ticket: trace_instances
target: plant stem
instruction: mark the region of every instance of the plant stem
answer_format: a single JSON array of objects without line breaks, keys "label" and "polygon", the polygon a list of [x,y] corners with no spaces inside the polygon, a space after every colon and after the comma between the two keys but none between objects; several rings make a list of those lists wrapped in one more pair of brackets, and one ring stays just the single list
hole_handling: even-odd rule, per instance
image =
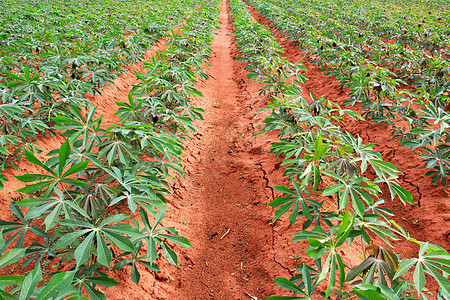
[{"label": "plant stem", "polygon": [[61,182],[59,182],[62,187],[64,190],[75,203],[77,203],[74,198],[73,198],[65,187]]}]

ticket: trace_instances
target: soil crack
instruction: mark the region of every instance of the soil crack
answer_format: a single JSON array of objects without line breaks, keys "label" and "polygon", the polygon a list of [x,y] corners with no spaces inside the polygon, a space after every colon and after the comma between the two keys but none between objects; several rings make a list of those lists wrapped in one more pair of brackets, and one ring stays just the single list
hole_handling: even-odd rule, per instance
[{"label": "soil crack", "polygon": [[259,166],[263,174],[263,179],[265,180],[266,184],[265,188],[267,189],[268,187],[271,191],[272,201],[275,199],[274,192],[274,188],[270,185],[269,180],[268,176],[267,178],[267,173],[262,164],[260,163],[256,163],[255,165]]},{"label": "soil crack", "polygon": [[[292,271],[277,260],[276,256],[277,250],[276,252],[275,241],[275,234],[277,234],[284,239],[287,239],[281,235],[278,231],[277,232],[273,226],[272,228],[272,244],[273,258],[274,262],[282,268],[289,272],[290,275],[293,276],[294,271]],[[272,202],[275,198],[275,194],[274,189],[270,184],[270,183],[267,172],[264,168],[262,164],[263,163],[255,163],[256,166],[259,166],[263,174],[263,178],[266,184],[265,183],[265,187],[266,189],[270,189],[271,193],[271,200]]]},{"label": "soil crack", "polygon": [[407,183],[414,188],[415,188],[419,195],[419,198],[417,202],[419,207],[421,207],[421,200],[423,195],[422,194],[420,190],[419,186],[415,185],[412,181],[408,181],[406,178],[406,174],[404,172],[403,175],[402,180]]},{"label": "soil crack", "polygon": [[274,262],[282,268],[286,270],[292,277],[294,272],[292,271],[287,267],[286,267],[281,263],[277,260],[276,255],[277,251],[275,247],[275,233],[276,233],[281,236],[281,234],[277,232],[273,227],[272,229],[272,244],[273,258]]}]

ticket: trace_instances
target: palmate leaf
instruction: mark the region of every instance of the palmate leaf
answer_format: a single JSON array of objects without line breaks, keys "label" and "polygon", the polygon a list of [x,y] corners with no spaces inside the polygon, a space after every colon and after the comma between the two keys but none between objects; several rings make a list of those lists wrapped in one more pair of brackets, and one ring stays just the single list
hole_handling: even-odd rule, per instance
[{"label": "palmate leaf", "polygon": [[269,203],[269,206],[275,207],[279,207],[275,214],[274,221],[278,220],[280,217],[286,213],[292,208],[292,210],[289,216],[290,226],[294,225],[295,222],[299,215],[300,208],[302,208],[302,212],[308,220],[312,219],[309,207],[310,207],[306,202],[307,200],[311,204],[318,204],[314,200],[302,197],[304,189],[300,184],[295,181],[291,181],[294,187],[293,190],[283,186],[277,186],[274,188],[278,191],[283,192],[283,197],[275,199]]},{"label": "palmate leaf", "polygon": [[334,289],[336,282],[337,277],[337,273],[339,273],[340,289],[342,289],[344,283],[345,275],[344,265],[342,260],[339,254],[333,250],[332,250],[328,256],[319,275],[317,282],[319,283],[324,280],[328,273],[329,275],[325,298],[329,298],[328,297]]},{"label": "palmate leaf", "polygon": [[365,211],[365,206],[364,202],[371,204],[373,201],[370,195],[377,195],[379,191],[379,187],[378,187],[365,177],[360,176],[351,180],[346,180],[345,178],[333,173],[329,172],[323,172],[327,175],[330,176],[339,182],[324,189],[321,195],[322,197],[329,196],[336,194],[338,195],[339,203],[339,211],[344,209],[348,206],[350,198],[352,201],[352,206],[354,210],[358,215],[362,217]]},{"label": "palmate leaf", "polygon": [[121,119],[120,122],[123,123],[127,121],[139,121],[141,117],[141,113],[140,113],[142,105],[145,99],[145,97],[133,97],[132,93],[128,93],[128,103],[126,102],[116,102],[116,103],[119,107],[118,111],[114,114],[122,118]]},{"label": "palmate leaf", "polygon": [[53,168],[43,163],[38,159],[36,157],[32,151],[25,150],[27,160],[32,163],[42,168],[50,174],[26,174],[15,177],[23,182],[40,181],[38,182],[27,186],[17,191],[30,194],[43,190],[45,190],[43,197],[49,197],[60,183],[65,183],[71,186],[83,186],[87,184],[80,180],[71,178],[68,176],[79,173],[85,169],[89,163],[89,161],[83,161],[74,164],[64,171],[68,164],[68,158],[71,152],[71,150],[68,139],[60,146],[58,159],[59,163]]},{"label": "palmate leaf", "polygon": [[[156,215],[154,220],[153,225],[150,225],[147,212],[141,206],[140,211],[140,215],[142,220],[144,224],[144,227],[139,236],[134,239],[137,240],[145,239],[148,243],[147,248],[147,257],[152,264],[157,258],[157,253],[156,244],[160,244],[163,250],[163,252],[167,260],[173,265],[178,266],[177,261],[177,256],[175,252],[169,247],[165,240],[167,239],[185,248],[192,247],[187,239],[179,236],[177,231],[172,227],[165,227],[157,228],[160,223],[165,215],[165,211],[158,211]],[[168,232],[174,235],[171,236],[163,232]]]},{"label": "palmate leaf", "polygon": [[139,204],[146,209],[149,213],[156,214],[156,209],[164,211],[169,210],[164,202],[164,201],[157,197],[138,194],[130,194],[129,192],[125,192],[123,195],[116,198],[111,201],[110,206],[121,202],[126,201],[130,210],[134,213],[138,207]]},{"label": "palmate leaf", "polygon": [[299,216],[303,216],[308,219],[302,224],[302,229],[305,230],[313,224],[316,226],[322,227],[326,224],[329,228],[333,226],[330,218],[336,215],[331,212],[327,212],[323,210],[323,206],[322,205],[324,201],[319,203],[314,201],[311,206],[306,209],[302,206],[302,211],[299,212]]},{"label": "palmate leaf", "polygon": [[33,242],[31,246],[26,250],[25,256],[29,258],[22,264],[22,269],[26,268],[33,260],[35,260],[34,267],[38,266],[44,257],[47,255],[49,260],[53,259],[57,256],[56,252],[52,251],[53,244],[56,239],[56,235],[52,235],[48,237],[44,237],[44,243],[42,244],[38,242]]},{"label": "palmate leaf", "polygon": [[80,266],[75,275],[72,285],[78,291],[78,295],[81,295],[83,291],[83,287],[87,292],[90,297],[85,299],[98,299],[105,300],[106,296],[96,287],[99,286],[110,287],[115,286],[120,283],[112,278],[107,277],[105,273],[101,272],[102,265],[98,263],[94,263],[88,266],[84,265]]},{"label": "palmate leaf", "polygon": [[325,261],[317,280],[319,284],[321,282],[326,278],[328,274],[330,274],[326,292],[326,298],[333,292],[338,273],[339,275],[340,288],[342,289],[345,278],[345,274],[344,265],[340,256],[336,249],[344,243],[353,230],[355,220],[355,216],[351,217],[348,209],[345,214],[340,218],[340,223],[332,227],[327,231],[322,228],[317,226],[310,232],[304,230],[301,232],[294,235],[293,241],[308,240],[310,247],[306,252],[312,259],[319,260],[327,254]]},{"label": "palmate leaf", "polygon": [[443,276],[442,272],[450,273],[450,254],[442,248],[428,243],[422,243],[419,252],[419,258],[414,258],[403,260],[393,278],[398,278],[408,271],[411,267],[415,267],[413,278],[416,290],[420,294],[426,283],[426,279],[424,275],[426,273],[430,274],[438,283],[441,289],[450,296],[450,280]]},{"label": "palmate leaf", "polygon": [[47,235],[44,230],[36,226],[31,224],[33,220],[26,220],[21,211],[14,201],[11,201],[10,207],[10,211],[19,219],[19,222],[12,222],[0,220],[0,229],[3,235],[11,234],[6,241],[2,240],[4,245],[0,251],[1,254],[8,246],[12,244],[15,239],[17,239],[16,243],[14,248],[23,248],[25,237],[29,231],[41,237],[46,237]]},{"label": "palmate leaf", "polygon": [[386,175],[394,177],[397,177],[400,172],[395,165],[389,162],[383,161],[384,160],[371,159],[369,162],[376,172],[378,177],[382,178]]},{"label": "palmate leaf", "polygon": [[66,136],[68,136],[69,143],[72,144],[81,138],[83,147],[87,144],[89,139],[93,139],[100,143],[100,140],[97,134],[100,128],[101,122],[103,116],[94,120],[93,118],[95,114],[95,106],[89,109],[89,111],[83,116],[79,108],[73,105],[69,105],[69,110],[73,116],[72,118],[61,116],[54,117],[51,119],[57,123],[53,128],[57,130],[65,130]]},{"label": "palmate leaf", "polygon": [[[131,266],[132,268],[131,274],[131,278],[134,283],[138,285],[140,280],[140,274],[137,268],[138,263],[144,266],[151,271],[161,271],[155,263],[150,263],[151,258],[147,256],[149,255],[138,256],[140,252],[143,245],[142,241],[138,240],[134,244],[136,250],[133,253],[129,252],[125,252],[120,255],[117,259],[115,264],[112,270],[118,270],[122,269],[126,266]],[[131,254],[133,259],[122,258]],[[139,226],[139,224],[136,225]]]},{"label": "palmate leaf", "polygon": [[380,220],[378,215],[368,214],[364,214],[363,218],[357,217],[355,221],[355,227],[359,228],[359,232],[363,235],[363,242],[370,244],[371,237],[365,232],[371,232],[375,234],[387,244],[391,247],[390,240],[399,240],[399,239],[394,232],[396,232],[390,226],[381,220]]},{"label": "palmate leaf", "polygon": [[74,231],[61,237],[54,245],[53,250],[56,250],[69,247],[73,243],[80,237],[84,235],[84,239],[76,249],[74,254],[77,262],[77,266],[80,266],[86,262],[93,251],[94,239],[96,243],[95,253],[96,251],[96,261],[100,264],[110,268],[111,258],[112,253],[108,246],[108,241],[115,245],[124,251],[133,252],[135,247],[127,236],[134,236],[140,233],[134,229],[135,228],[127,224],[110,225],[122,222],[130,217],[129,215],[117,214],[101,221],[97,226],[84,221],[76,220],[60,220],[58,223],[62,225],[71,227]]},{"label": "palmate leaf", "polygon": [[136,190],[147,194],[156,198],[158,195],[166,193],[162,187],[161,189],[162,183],[156,176],[146,173],[148,166],[144,164],[144,168],[140,168],[142,165],[138,163],[130,170],[126,169],[124,170],[116,167],[106,168],[103,167],[101,168],[112,177],[107,178],[107,181],[113,179],[117,181],[118,185],[117,189],[119,190],[126,191],[131,194],[135,194]]},{"label": "palmate leaf", "polygon": [[60,216],[64,214],[65,219],[75,219],[74,213],[79,214],[89,219],[89,215],[71,198],[64,195],[63,192],[56,188],[54,191],[55,197],[32,197],[32,196],[25,198],[16,204],[22,207],[29,208],[25,217],[28,220],[39,219],[45,216],[44,223],[46,226],[46,231],[56,226]]},{"label": "palmate leaf", "polygon": [[135,148],[127,141],[120,139],[116,140],[112,139],[107,139],[98,145],[100,149],[98,157],[105,157],[109,165],[110,166],[117,161],[120,161],[123,165],[127,166],[131,166],[132,162],[136,162],[139,161]]}]

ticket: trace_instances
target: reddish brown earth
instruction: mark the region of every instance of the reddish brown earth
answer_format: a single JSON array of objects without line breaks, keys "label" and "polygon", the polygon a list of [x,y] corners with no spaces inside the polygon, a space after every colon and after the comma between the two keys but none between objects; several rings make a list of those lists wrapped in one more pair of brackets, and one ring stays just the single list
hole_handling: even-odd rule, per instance
[{"label": "reddish brown earth", "polygon": [[[175,246],[178,257],[179,269],[160,258],[158,263],[162,271],[156,273],[140,268],[141,280],[137,287],[130,279],[130,270],[112,272],[111,276],[122,283],[115,287],[103,288],[108,299],[260,299],[274,295],[293,295],[285,292],[274,284],[272,279],[280,276],[289,278],[306,257],[304,243],[290,243],[291,235],[300,230],[298,223],[291,229],[287,220],[282,219],[272,224],[274,212],[267,204],[280,194],[273,191],[274,186],[288,184],[282,176],[281,159],[270,153],[270,142],[277,139],[276,134],[252,136],[264,126],[262,120],[268,116],[268,112],[258,112],[266,106],[267,98],[259,95],[260,84],[249,81],[243,64],[233,61],[239,55],[233,36],[227,4],[225,0],[221,8],[219,29],[212,45],[211,61],[204,71],[211,77],[197,83],[196,87],[205,96],[193,100],[193,105],[205,109],[204,120],[195,122],[198,130],[186,143],[183,155],[184,177],[171,179],[172,195],[167,199],[170,210],[162,225],[176,227],[181,235],[189,239],[194,248],[184,249]],[[446,223],[450,219],[449,198],[443,187],[432,185],[416,155],[407,149],[402,149],[397,141],[391,139],[387,126],[376,125],[372,122],[348,121],[345,130],[361,135],[365,142],[373,142],[386,160],[393,162],[404,173],[401,182],[421,203],[421,207],[404,207],[396,202],[387,202],[397,215],[397,221],[411,232],[412,236],[450,248]],[[127,95],[137,81],[132,73],[143,72],[141,64],[128,67],[130,72],[122,75],[109,87],[104,87],[102,95],[93,98],[98,116],[105,115],[104,122],[114,123],[119,120],[112,114],[117,110],[116,101],[127,101]],[[333,101],[341,103],[345,100],[347,92],[332,78],[324,76],[315,65],[305,61],[308,70],[306,74],[310,79],[303,87],[306,93],[312,92],[316,97],[324,94]],[[36,171],[33,165],[21,163],[18,171],[10,169],[5,172],[8,179],[4,191],[0,191],[1,201],[0,214],[9,216],[7,196],[17,197],[16,190],[24,185],[11,177],[25,172],[32,173]],[[301,61],[301,54],[294,44],[282,38],[280,33],[274,30],[278,40],[286,49],[285,55],[292,61]],[[61,145],[63,138],[46,137],[37,142],[45,153]],[[355,266],[361,259],[353,248],[340,252],[346,264]],[[416,253],[415,245],[408,243],[397,247],[403,256]],[[144,55],[147,60],[158,50],[163,50],[166,44],[162,41]],[[260,23],[272,25],[253,10],[253,14]]]},{"label": "reddish brown earth", "polygon": [[[395,213],[394,220],[409,232],[412,237],[422,241],[428,241],[450,250],[450,229],[448,225],[450,221],[450,189],[439,184],[432,184],[430,177],[425,175],[428,170],[424,168],[421,159],[417,157],[418,152],[402,147],[398,140],[392,139],[389,126],[366,120],[354,120],[350,118],[345,118],[346,124],[341,127],[354,135],[359,135],[365,143],[374,143],[374,149],[382,154],[384,160],[395,164],[402,173],[399,180],[401,186],[411,192],[414,198],[415,206],[407,205],[406,207],[397,199],[390,201],[390,195],[388,189],[383,189],[384,198],[387,206]],[[342,106],[351,90],[343,88],[333,76],[326,76],[320,71],[318,66],[309,61],[304,59],[304,53],[296,46],[294,41],[286,39],[281,32],[274,27],[272,23],[263,16],[253,7],[248,5],[253,17],[259,22],[270,27],[277,40],[285,49],[284,56],[293,62],[301,62],[309,69],[305,73],[309,79],[302,87],[305,92],[313,94],[316,99],[322,95]],[[395,244],[395,251],[405,257],[409,257],[417,254],[419,246],[415,243],[403,241]],[[359,113],[363,112],[361,106],[355,105],[352,109]]]}]

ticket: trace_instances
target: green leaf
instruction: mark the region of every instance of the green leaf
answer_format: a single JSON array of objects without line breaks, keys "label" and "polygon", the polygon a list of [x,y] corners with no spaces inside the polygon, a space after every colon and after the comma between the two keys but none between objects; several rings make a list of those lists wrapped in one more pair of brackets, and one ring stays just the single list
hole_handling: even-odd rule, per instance
[{"label": "green leaf", "polygon": [[162,248],[165,256],[169,263],[170,263],[178,267],[177,262],[177,256],[175,252],[171,249],[170,248],[165,242],[161,243]]},{"label": "green leaf", "polygon": [[93,239],[96,233],[92,231],[76,249],[74,253],[75,258],[77,262],[77,267],[78,267],[87,261],[89,258],[90,251]]},{"label": "green leaf", "polygon": [[0,276],[0,286],[3,285],[8,285],[15,286],[19,287],[22,286],[25,278],[25,276],[8,275],[6,276]]},{"label": "green leaf", "polygon": [[97,262],[105,266],[109,269],[111,268],[111,258],[112,254],[111,250],[107,247],[106,243],[101,234],[102,233],[97,232],[96,236],[97,244]]},{"label": "green leaf", "polygon": [[341,237],[344,232],[348,229],[350,222],[350,215],[349,210],[346,210],[346,211],[341,221],[340,222],[340,226],[336,234],[337,237]]},{"label": "green leaf", "polygon": [[140,275],[139,271],[138,271],[135,263],[133,263],[131,272],[131,276],[130,276],[133,282],[137,285],[139,284],[140,279]]},{"label": "green leaf", "polygon": [[326,276],[329,272],[330,267],[332,258],[332,253],[330,253],[327,258],[320,274],[319,273],[318,282],[319,282],[323,281],[326,277]]},{"label": "green leaf", "polygon": [[59,291],[63,291],[67,289],[70,285],[71,284],[76,271],[70,271],[66,272],[58,273],[51,278],[44,288],[39,294],[36,298],[35,300],[45,300],[53,298]]},{"label": "green leaf", "polygon": [[21,175],[15,176],[15,177],[22,182],[26,182],[26,183],[35,181],[39,181],[45,179],[53,178],[53,177],[49,175],[39,174],[23,174],[25,175]]},{"label": "green leaf", "polygon": [[327,299],[334,289],[334,287],[336,283],[336,271],[335,252],[334,252],[329,256],[332,256],[331,265],[331,269],[329,273],[330,274],[329,277],[325,298]]},{"label": "green leaf", "polygon": [[384,171],[387,174],[396,177],[399,172],[396,166],[393,164],[389,162],[383,161],[381,160],[371,159],[370,162],[372,166],[375,170],[380,178],[381,176],[382,178],[382,173],[380,173],[380,170]]},{"label": "green leaf", "polygon": [[97,290],[92,286],[88,284],[85,284],[83,285],[88,293],[91,300],[107,300],[106,296],[101,292],[98,290]]},{"label": "green leaf", "polygon": [[403,204],[409,203],[413,205],[414,205],[414,200],[412,195],[410,192],[403,188],[399,185],[395,183],[390,183],[389,186],[390,189],[394,194],[392,198],[392,199],[395,198],[395,195],[398,195]]},{"label": "green leaf", "polygon": [[316,191],[319,185],[320,179],[320,171],[318,166],[316,164],[314,167],[314,184],[312,193],[313,195]]},{"label": "green leaf", "polygon": [[106,287],[110,287],[118,285],[120,282],[117,281],[112,278],[108,277],[90,277],[86,279],[88,280],[88,281],[96,284],[97,285],[105,286]]},{"label": "green leaf", "polygon": [[0,290],[0,300],[17,300],[18,298],[6,292],[7,291]]},{"label": "green leaf", "polygon": [[66,162],[70,154],[71,150],[70,146],[69,141],[67,138],[66,140],[61,146],[59,150],[59,175],[61,175],[63,171],[66,164]]},{"label": "green leaf", "polygon": [[80,172],[84,170],[85,170],[88,165],[90,161],[88,160],[86,161],[82,161],[73,165],[73,166],[62,175],[62,177],[66,177],[72,174]]},{"label": "green leaf", "polygon": [[335,194],[343,188],[345,186],[342,184],[337,184],[326,188],[322,193],[321,196],[323,197],[327,196],[331,196],[331,195]]},{"label": "green leaf", "polygon": [[32,194],[37,192],[48,186],[52,185],[55,182],[53,181],[43,181],[30,185],[25,186],[25,187],[18,190],[16,191],[27,194]]},{"label": "green leaf", "polygon": [[369,257],[365,260],[359,265],[349,270],[349,271],[345,280],[345,281],[349,281],[353,280],[366,269],[371,265],[373,264],[376,259],[375,257]]},{"label": "green leaf", "polygon": [[110,241],[115,244],[122,250],[130,252],[134,252],[135,250],[133,245],[129,238],[128,239],[118,234],[109,231],[105,231],[103,232]]},{"label": "green leaf", "polygon": [[42,273],[40,264],[39,263],[35,269],[34,269],[26,276],[24,281],[22,287],[19,298],[21,300],[27,300],[31,297],[34,292],[36,287],[42,278]]},{"label": "green leaf", "polygon": [[155,229],[159,224],[165,216],[165,212],[163,211],[158,211],[157,215],[156,216],[152,227],[152,231],[156,230]]},{"label": "green leaf", "polygon": [[355,288],[353,288],[353,292],[354,291],[356,295],[364,297],[365,298],[358,298],[361,299],[367,300],[365,299],[374,300],[385,300],[385,298],[381,296],[379,292],[372,290],[359,290]]},{"label": "green leaf", "polygon": [[[296,294],[299,294],[306,295],[303,291],[302,289],[301,289],[296,285],[287,279],[283,278],[274,279],[276,285],[282,288],[292,291]],[[292,298],[295,299],[297,298]]]},{"label": "green leaf", "polygon": [[192,246],[186,237],[174,236],[166,234],[159,234],[159,237],[168,239],[169,240],[185,248],[189,248],[192,247]]},{"label": "green leaf", "polygon": [[418,263],[415,269],[413,277],[416,289],[418,291],[419,295],[425,286],[426,282],[426,281],[423,267],[421,263]]},{"label": "green leaf", "polygon": [[293,191],[290,189],[284,186],[275,186],[274,189],[281,192],[291,195],[294,195]]},{"label": "green leaf", "polygon": [[35,157],[34,153],[28,150],[25,150],[25,155],[27,160],[32,163],[41,167],[48,171],[49,173],[55,175],[53,176],[57,176],[56,172],[47,166],[45,165]]},{"label": "green leaf", "polygon": [[339,272],[339,276],[340,288],[341,292],[345,281],[345,275],[346,277],[345,271],[345,267],[343,262],[342,259],[339,254],[336,253],[336,261]]},{"label": "green leaf", "polygon": [[436,268],[428,266],[428,264],[425,264],[425,266],[429,272],[438,283],[441,289],[448,295],[450,295],[450,281],[437,271]]},{"label": "green leaf", "polygon": [[413,258],[411,259],[407,259],[401,263],[393,279],[397,279],[398,278],[408,271],[417,261],[417,259]]},{"label": "green leaf", "polygon": [[26,247],[25,249],[19,248],[16,248],[8,250],[5,254],[3,254],[0,258],[0,269],[11,264],[15,263],[25,255]]},{"label": "green leaf", "polygon": [[6,242],[3,236],[3,229],[5,228],[0,228],[0,249],[3,249],[5,247],[6,243]]},{"label": "green leaf", "polygon": [[71,232],[71,233],[63,235],[55,244],[53,247],[53,250],[57,250],[68,247],[71,244],[79,237],[91,231],[90,229],[83,229],[85,230]]},{"label": "green leaf", "polygon": [[147,255],[149,259],[149,260],[152,264],[158,257],[156,246],[156,242],[154,238],[150,238],[146,240],[148,241],[147,251]]}]

